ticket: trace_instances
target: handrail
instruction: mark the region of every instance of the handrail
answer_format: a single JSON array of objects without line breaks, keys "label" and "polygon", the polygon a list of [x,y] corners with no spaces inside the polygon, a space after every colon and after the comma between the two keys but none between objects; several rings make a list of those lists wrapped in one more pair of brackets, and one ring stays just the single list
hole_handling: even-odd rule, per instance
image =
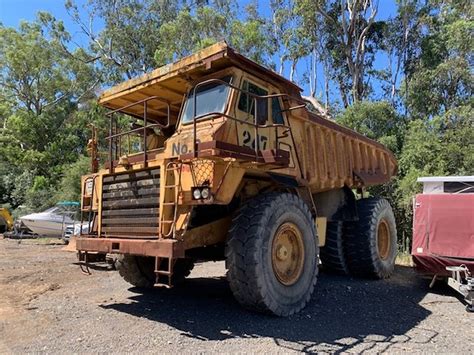
[{"label": "handrail", "polygon": [[[106,116],[110,117],[109,134],[105,139],[109,141],[109,173],[113,173],[114,169],[113,164],[113,141],[120,137],[136,132],[143,131],[144,159],[144,166],[147,167],[147,139],[146,130],[155,127],[166,128],[170,127],[170,116],[171,110],[169,101],[158,96],[152,96],[147,98],[146,98],[119,108],[106,113]],[[115,113],[121,112],[125,109],[142,104],[143,104],[143,127],[137,128],[123,132],[118,133],[114,133]],[[166,104],[167,121],[165,125],[160,123],[155,123],[148,126],[148,119],[147,115],[148,111],[148,102],[153,100],[159,101]],[[117,125],[115,123],[115,129],[117,129]],[[117,150],[114,154],[117,155]]]},{"label": "handrail", "polygon": [[[132,133],[140,131],[143,131],[143,127],[139,127],[125,132],[122,132],[105,137],[106,141],[107,140],[115,138]],[[147,125],[146,128],[152,128],[157,126],[162,127],[160,124],[154,123],[156,124]]]},{"label": "handrail", "polygon": [[[293,133],[290,125],[276,124],[268,124],[262,125],[258,123],[257,99],[269,99],[277,97],[284,97],[296,101],[302,104],[287,109],[286,111],[290,111],[306,107],[307,103],[305,100],[291,96],[285,93],[265,95],[258,95],[238,87],[220,79],[209,79],[198,83],[194,87],[192,92],[193,96],[193,157],[196,158],[198,153],[197,132],[197,121],[198,121],[211,116],[218,116],[227,118],[254,127],[255,139],[254,149],[256,159],[258,159],[258,152],[260,143],[258,139],[258,129],[269,128],[275,128],[275,149],[278,149],[278,128],[283,127],[289,130],[293,144],[295,144]],[[197,101],[196,90],[200,87],[210,83],[219,83],[227,86],[234,90],[251,96],[254,104],[254,122],[245,121],[221,112],[211,112],[197,116]],[[297,151],[295,148],[295,152],[301,174],[303,174]]]}]

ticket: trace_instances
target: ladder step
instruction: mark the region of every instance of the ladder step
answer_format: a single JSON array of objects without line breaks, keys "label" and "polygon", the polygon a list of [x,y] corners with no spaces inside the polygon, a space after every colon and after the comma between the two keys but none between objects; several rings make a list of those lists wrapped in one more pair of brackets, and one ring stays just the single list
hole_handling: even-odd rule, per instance
[{"label": "ladder step", "polygon": [[160,270],[155,270],[155,274],[156,273],[160,275],[163,275],[170,276],[172,273],[168,271]]},{"label": "ladder step", "polygon": [[165,223],[174,223],[174,221],[172,220],[163,220],[160,222]]},{"label": "ladder step", "polygon": [[163,187],[168,188],[176,188],[180,185],[166,185]]},{"label": "ladder step", "polygon": [[174,202],[166,202],[162,203],[162,205],[173,205],[176,203]]}]

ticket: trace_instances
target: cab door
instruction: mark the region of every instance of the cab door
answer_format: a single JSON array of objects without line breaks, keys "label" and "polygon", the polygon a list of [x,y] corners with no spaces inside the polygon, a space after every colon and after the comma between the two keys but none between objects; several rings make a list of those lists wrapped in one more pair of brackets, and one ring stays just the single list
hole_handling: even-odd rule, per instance
[{"label": "cab door", "polygon": [[[271,108],[270,113],[270,122],[276,125],[282,125],[286,127],[277,126],[277,127],[273,129],[274,133],[274,138],[277,142],[272,146],[278,149],[288,151],[290,154],[290,163],[288,168],[293,169],[295,168],[295,160],[294,143],[289,129],[289,125],[288,118],[283,105],[281,97],[273,97],[269,99]],[[274,92],[271,94],[279,94]]]},{"label": "cab door", "polygon": [[242,76],[240,87],[244,92],[239,92],[235,109],[235,114],[236,118],[249,123],[237,122],[237,137],[238,145],[253,149],[257,146],[258,150],[275,149],[275,129],[270,127],[262,128],[258,128],[258,137],[256,137],[256,133],[254,125],[255,121],[255,111],[257,116],[257,123],[260,125],[266,125],[271,124],[270,115],[271,108],[269,102],[270,98],[255,98],[245,92],[260,96],[266,96],[270,93],[267,88],[246,76]]}]

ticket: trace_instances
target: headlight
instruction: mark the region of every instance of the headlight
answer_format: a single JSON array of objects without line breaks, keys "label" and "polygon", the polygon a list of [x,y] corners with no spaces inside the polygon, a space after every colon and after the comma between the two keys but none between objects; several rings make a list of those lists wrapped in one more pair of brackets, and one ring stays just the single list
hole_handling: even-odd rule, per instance
[{"label": "headlight", "polygon": [[203,199],[206,200],[210,198],[211,196],[211,192],[209,187],[208,186],[204,186],[202,187],[193,187],[192,190],[192,196],[194,200],[199,200]]},{"label": "headlight", "polygon": [[204,200],[205,199],[209,198],[210,193],[209,188],[203,188],[201,191],[201,196]]},{"label": "headlight", "polygon": [[201,198],[201,192],[197,187],[195,190],[194,188],[193,194],[193,198],[197,200]]},{"label": "headlight", "polygon": [[93,179],[87,179],[85,185],[85,195],[92,195],[93,189]]}]

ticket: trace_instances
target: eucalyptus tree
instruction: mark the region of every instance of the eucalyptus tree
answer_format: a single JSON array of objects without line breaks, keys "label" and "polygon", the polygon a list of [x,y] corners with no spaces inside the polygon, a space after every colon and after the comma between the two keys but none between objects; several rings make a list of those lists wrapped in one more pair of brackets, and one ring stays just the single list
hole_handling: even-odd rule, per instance
[{"label": "eucalyptus tree", "polygon": [[[375,26],[378,7],[378,2],[370,0],[298,0],[297,4],[303,18],[303,24],[314,42],[313,48],[322,47],[323,57],[330,61],[328,67],[332,68],[330,73],[331,79],[337,83],[344,107],[348,106],[353,102],[359,101],[367,97],[369,92],[369,86],[367,80],[367,69],[371,68],[374,59],[376,35]],[[317,41],[322,42],[319,46]]]},{"label": "eucalyptus tree", "polygon": [[[23,182],[31,187],[34,179],[46,182],[35,186],[54,185],[62,173],[63,165],[75,161],[84,150],[85,127],[78,125],[73,118],[79,106],[83,105],[94,93],[97,83],[95,69],[85,61],[86,56],[81,49],[74,52],[72,57],[65,54],[63,49],[50,30],[42,25],[44,20],[52,20],[48,14],[40,13],[36,22],[21,22],[18,29],[0,26],[0,110],[2,125],[0,144],[0,159],[6,174],[1,175],[0,184],[5,193],[1,198],[15,205],[22,203],[26,192],[23,184],[14,182]],[[56,31],[61,26],[56,24]]]}]

